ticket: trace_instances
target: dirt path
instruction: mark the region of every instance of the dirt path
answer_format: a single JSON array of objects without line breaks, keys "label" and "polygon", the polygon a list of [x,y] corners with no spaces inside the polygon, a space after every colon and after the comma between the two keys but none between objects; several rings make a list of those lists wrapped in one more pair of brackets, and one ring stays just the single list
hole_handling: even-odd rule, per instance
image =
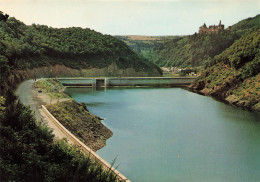
[{"label": "dirt path", "polygon": [[[34,87],[36,81],[32,80],[28,80],[23,82],[17,87],[16,94],[23,105],[30,106],[32,110],[35,114],[36,120],[39,122],[43,122],[43,123],[48,125],[52,130],[52,131],[55,136],[56,137],[60,139],[65,138],[67,138],[65,134],[54,124],[51,118],[43,112],[43,110],[41,107],[41,105],[53,104],[59,102],[57,101],[61,102],[70,99],[58,99],[60,100],[55,99],[51,99],[47,94],[43,93],[39,93],[37,88]],[[69,143],[72,143],[69,139],[68,140]]]}]

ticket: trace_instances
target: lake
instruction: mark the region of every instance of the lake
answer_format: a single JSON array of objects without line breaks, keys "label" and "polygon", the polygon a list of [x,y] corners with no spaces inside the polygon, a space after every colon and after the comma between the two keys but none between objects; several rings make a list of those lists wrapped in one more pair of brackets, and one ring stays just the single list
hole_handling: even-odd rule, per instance
[{"label": "lake", "polygon": [[102,88],[98,89],[88,88],[67,88],[66,92],[78,102],[85,102],[90,112],[103,118],[103,124],[113,131],[113,135],[107,142],[106,146],[96,152],[108,162],[112,162],[116,157],[116,166],[119,165],[118,170],[133,182],[146,182],[195,181],[216,181],[253,182],[260,181],[260,114],[248,111],[217,101],[212,98],[193,93],[181,88],[112,88],[106,89]]}]

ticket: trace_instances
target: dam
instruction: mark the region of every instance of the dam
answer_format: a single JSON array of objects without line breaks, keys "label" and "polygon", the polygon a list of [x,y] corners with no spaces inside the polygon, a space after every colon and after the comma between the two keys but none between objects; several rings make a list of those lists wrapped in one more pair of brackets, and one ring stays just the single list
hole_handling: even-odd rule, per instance
[{"label": "dam", "polygon": [[195,81],[196,77],[130,77],[114,78],[110,78],[107,77],[103,78],[56,78],[65,86],[72,86],[78,87],[76,86],[95,87],[108,87],[127,86],[134,87],[138,86],[153,87],[166,87],[183,86],[188,85]]}]

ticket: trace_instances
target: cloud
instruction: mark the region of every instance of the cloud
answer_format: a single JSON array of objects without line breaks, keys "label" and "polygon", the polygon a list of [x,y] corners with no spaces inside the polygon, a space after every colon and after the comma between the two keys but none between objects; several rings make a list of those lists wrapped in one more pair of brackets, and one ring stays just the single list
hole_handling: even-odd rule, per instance
[{"label": "cloud", "polygon": [[[253,0],[0,0],[0,10],[28,24],[36,23],[56,27],[68,27],[75,26],[91,28],[103,33],[112,34],[128,34],[169,35],[176,34],[180,35],[194,33],[200,25],[206,22],[206,24],[217,24],[220,18],[225,25],[231,25],[242,19],[259,14],[260,2]],[[255,3],[247,3],[250,1]]]}]

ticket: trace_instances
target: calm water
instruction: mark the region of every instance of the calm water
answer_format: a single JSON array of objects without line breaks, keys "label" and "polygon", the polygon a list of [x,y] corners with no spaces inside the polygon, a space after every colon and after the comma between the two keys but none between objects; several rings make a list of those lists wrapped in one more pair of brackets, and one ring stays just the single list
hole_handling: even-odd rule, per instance
[{"label": "calm water", "polygon": [[115,157],[119,165],[118,169],[126,176],[134,182],[143,182],[150,181],[154,182],[187,181],[239,181],[260,182],[260,115],[255,113],[245,111],[217,101],[209,97],[202,96],[179,88],[121,88],[94,90],[91,88],[70,88],[65,90],[77,101],[86,103],[89,109],[92,113],[104,118],[103,123],[113,131],[114,135],[107,142],[107,146],[97,152],[101,156],[110,163]]}]

